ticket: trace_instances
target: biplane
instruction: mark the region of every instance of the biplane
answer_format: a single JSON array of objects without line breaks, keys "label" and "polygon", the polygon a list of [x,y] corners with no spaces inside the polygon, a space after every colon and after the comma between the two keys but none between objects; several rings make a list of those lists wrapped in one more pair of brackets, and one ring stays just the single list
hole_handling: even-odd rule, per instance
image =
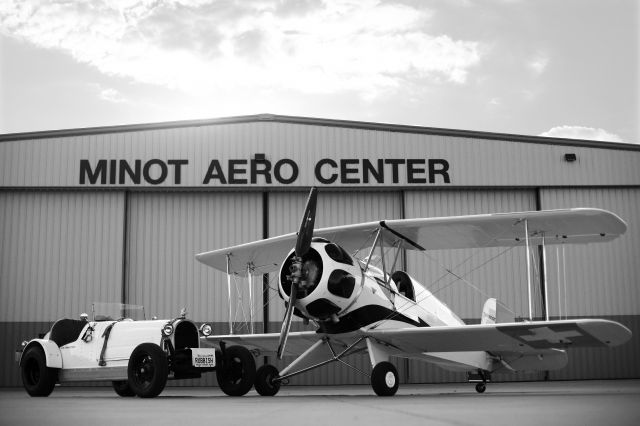
[{"label": "biplane", "polygon": [[[381,396],[395,395],[399,385],[398,371],[389,358],[396,357],[423,360],[454,371],[466,371],[477,392],[483,393],[492,373],[498,371],[541,371],[559,369],[568,363],[566,349],[572,347],[613,347],[630,340],[631,330],[616,322],[603,319],[576,319],[554,320],[533,320],[530,273],[528,277],[529,319],[515,321],[494,298],[489,298],[484,305],[480,324],[467,325],[427,288],[398,266],[398,252],[405,250],[430,250],[521,246],[527,250],[528,269],[531,247],[558,244],[576,244],[612,241],[626,231],[626,224],[618,216],[605,210],[586,208],[431,218],[387,220],[318,229],[314,229],[318,189],[312,187],[298,232],[199,254],[196,260],[232,276],[277,273],[278,291],[286,306],[280,333],[211,335],[202,339],[223,352],[231,345],[242,347],[255,356],[294,356],[294,360],[280,371],[273,365],[264,364],[253,373],[250,356],[238,357],[237,378],[226,378],[231,381],[253,380],[256,391],[262,396],[273,396],[292,377],[333,362],[349,365],[343,358],[355,353],[367,353],[372,367],[370,373],[357,369],[369,377],[374,392]],[[293,314],[315,325],[316,331],[290,332]],[[384,248],[396,248],[394,260],[385,263]]]}]

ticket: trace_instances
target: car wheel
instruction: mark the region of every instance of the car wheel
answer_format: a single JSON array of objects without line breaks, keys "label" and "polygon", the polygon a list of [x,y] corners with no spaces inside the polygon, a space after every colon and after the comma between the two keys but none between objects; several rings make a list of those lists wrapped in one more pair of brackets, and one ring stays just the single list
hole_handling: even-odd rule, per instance
[{"label": "car wheel", "polygon": [[168,372],[168,364],[166,355],[158,345],[151,343],[143,343],[136,347],[132,353],[128,365],[128,384],[131,389],[138,397],[145,398],[152,398],[158,396],[162,391],[166,384]]},{"label": "car wheel", "polygon": [[54,388],[57,381],[57,369],[46,367],[46,358],[43,350],[40,346],[36,345],[28,348],[23,357],[21,363],[21,374],[24,388],[30,396],[37,397],[45,397],[50,395]]},{"label": "car wheel", "polygon": [[226,394],[230,396],[241,396],[246,394],[252,387],[254,383],[256,372],[255,362],[253,356],[249,350],[241,346],[231,346],[225,349],[225,355],[223,361],[216,370],[216,374],[220,388]]},{"label": "car wheel", "polygon": [[371,384],[374,391],[378,396],[394,396],[399,386],[399,383],[397,371],[394,365],[385,361],[377,364],[373,369],[371,375]]},{"label": "car wheel", "polygon": [[112,385],[114,390],[116,394],[122,397],[132,397],[136,395],[129,385],[129,384],[127,380],[123,380],[121,381],[112,381]]},{"label": "car wheel", "polygon": [[271,365],[263,365],[258,369],[256,373],[255,384],[255,388],[258,393],[263,396],[273,396],[277,394],[280,388],[281,383],[278,381],[273,382],[273,379],[277,378],[279,375],[277,368]]}]

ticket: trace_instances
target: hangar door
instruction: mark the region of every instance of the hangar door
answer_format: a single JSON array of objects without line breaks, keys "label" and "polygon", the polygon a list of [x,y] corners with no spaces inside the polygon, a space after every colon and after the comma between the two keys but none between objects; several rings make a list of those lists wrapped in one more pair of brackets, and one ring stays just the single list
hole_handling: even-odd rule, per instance
[{"label": "hangar door", "polygon": [[13,359],[13,350],[22,340],[34,337],[48,329],[54,321],[62,317],[78,318],[81,313],[90,311],[92,302],[120,302],[122,290],[124,194],[120,192],[77,192],[1,191],[0,199],[0,346],[8,350],[0,351],[0,386],[20,386],[18,370]]},{"label": "hangar door", "polygon": [[640,378],[640,287],[638,283],[640,273],[640,188],[564,188],[560,189],[545,189],[541,191],[542,208],[548,209],[580,206],[607,209],[619,215],[627,224],[627,232],[612,242],[566,247],[563,261],[562,251],[557,252],[555,247],[549,250],[548,263],[549,300],[551,315],[555,317],[597,317],[615,320],[630,328],[633,334],[631,341],[621,346],[610,349],[588,348],[574,349],[569,352],[570,362],[565,369],[552,372],[551,377],[555,379]]}]

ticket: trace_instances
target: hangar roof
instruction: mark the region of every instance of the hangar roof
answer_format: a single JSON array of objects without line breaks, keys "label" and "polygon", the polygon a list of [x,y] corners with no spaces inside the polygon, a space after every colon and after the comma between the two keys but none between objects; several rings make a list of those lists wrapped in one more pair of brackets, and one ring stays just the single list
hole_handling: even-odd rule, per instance
[{"label": "hangar roof", "polygon": [[259,122],[273,122],[370,130],[406,133],[451,136],[457,137],[554,145],[561,145],[622,150],[640,151],[640,144],[623,143],[523,135],[465,130],[369,122],[331,119],[292,116],[269,114],[251,115],[209,119],[189,120],[139,124],[96,127],[6,134],[0,134],[0,142],[33,139],[104,134],[190,127],[210,126],[220,124],[237,124]]}]

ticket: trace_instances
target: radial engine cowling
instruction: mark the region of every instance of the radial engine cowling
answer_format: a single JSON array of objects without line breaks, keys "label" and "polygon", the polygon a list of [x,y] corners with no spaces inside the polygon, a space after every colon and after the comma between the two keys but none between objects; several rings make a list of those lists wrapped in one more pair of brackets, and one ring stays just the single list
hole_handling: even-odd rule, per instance
[{"label": "radial engine cowling", "polygon": [[[314,238],[309,251],[302,259],[302,276],[295,308],[305,316],[311,319],[322,321],[335,318],[344,312],[352,303],[357,296],[362,282],[362,272],[360,267],[345,250],[336,244],[320,238]],[[281,297],[288,303],[290,297],[292,285],[290,277],[290,270],[295,254],[292,250],[281,266],[279,280],[279,289]]]}]

